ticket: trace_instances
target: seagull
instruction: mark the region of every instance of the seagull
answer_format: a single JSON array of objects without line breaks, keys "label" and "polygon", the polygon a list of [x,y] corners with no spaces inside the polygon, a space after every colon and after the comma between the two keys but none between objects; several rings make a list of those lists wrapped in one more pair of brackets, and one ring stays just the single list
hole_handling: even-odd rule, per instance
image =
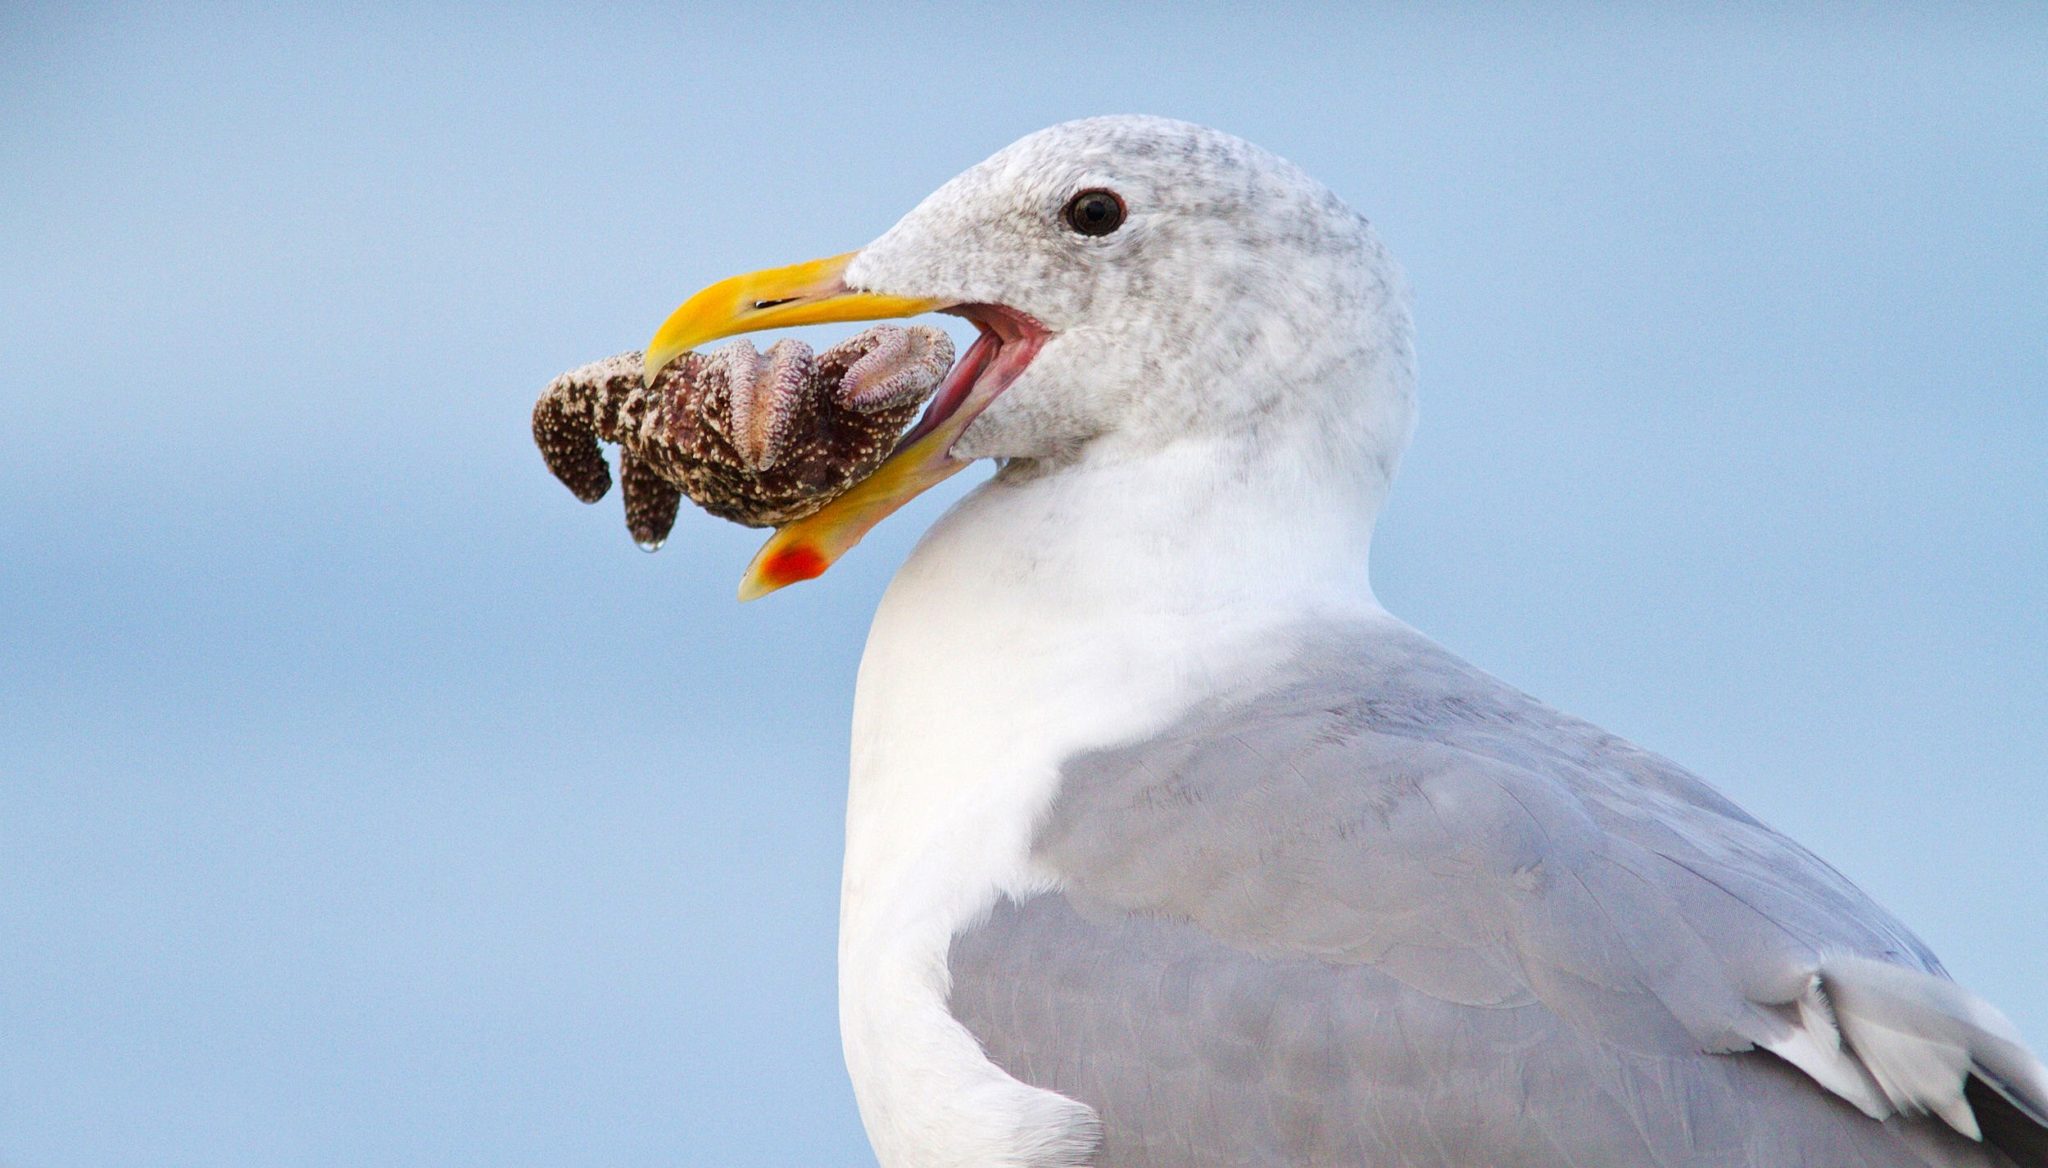
[{"label": "seagull", "polygon": [[1402,277],[1372,228],[1331,190],[1272,153],[1216,130],[1155,117],[1071,121],[1028,136],[955,177],[862,250],[715,283],[680,306],[647,346],[647,377],[706,340],[765,328],[952,312],[979,332],[888,462],[847,494],[775,533],[745,574],[746,598],[819,574],[905,500],[982,457],[998,469],[928,530],[880,600],[857,678],[838,955],[842,1045],[864,1125],[883,1168],[1270,1168],[1274,1166],[1983,1166],[2048,1164],[2048,1075],[2001,1013],[1952,981],[1915,935],[1832,868],[1680,767],[1495,680],[1387,613],[1367,579],[1370,537],[1415,418],[1412,331]]}]

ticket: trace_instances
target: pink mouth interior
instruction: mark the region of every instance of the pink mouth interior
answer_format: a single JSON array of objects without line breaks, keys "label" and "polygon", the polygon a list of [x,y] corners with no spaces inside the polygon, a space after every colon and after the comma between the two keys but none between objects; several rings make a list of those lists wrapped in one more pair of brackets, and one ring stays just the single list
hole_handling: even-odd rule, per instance
[{"label": "pink mouth interior", "polygon": [[974,322],[980,334],[950,370],[924,414],[899,442],[898,451],[937,429],[942,424],[957,418],[954,434],[963,433],[967,426],[1020,376],[1051,334],[1038,322],[1024,313],[1001,305],[960,305],[946,311]]}]

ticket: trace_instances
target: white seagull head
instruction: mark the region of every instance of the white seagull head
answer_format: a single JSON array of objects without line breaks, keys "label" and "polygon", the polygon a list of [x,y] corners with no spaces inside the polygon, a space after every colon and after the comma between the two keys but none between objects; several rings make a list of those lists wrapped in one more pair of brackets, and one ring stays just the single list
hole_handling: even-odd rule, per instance
[{"label": "white seagull head", "polygon": [[951,180],[860,252],[724,280],[678,308],[647,349],[649,375],[686,349],[719,336],[789,325],[945,311],[967,318],[980,330],[920,422],[882,471],[819,513],[779,531],[750,568],[743,597],[816,575],[896,507],[975,458],[992,457],[1051,471],[1074,461],[1137,458],[1176,444],[1208,441],[1219,459],[1252,462],[1275,446],[1356,494],[1360,508],[1375,511],[1413,426],[1412,330],[1399,272],[1368,223],[1321,183],[1272,153],[1214,129],[1161,118],[1116,115],[1069,122],[1029,135]]}]

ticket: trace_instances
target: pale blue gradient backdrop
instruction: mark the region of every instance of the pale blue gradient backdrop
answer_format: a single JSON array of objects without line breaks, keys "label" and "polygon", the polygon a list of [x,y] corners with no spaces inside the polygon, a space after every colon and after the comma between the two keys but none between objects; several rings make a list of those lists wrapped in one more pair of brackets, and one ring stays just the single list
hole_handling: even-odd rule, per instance
[{"label": "pale blue gradient backdrop", "polygon": [[554,372],[640,343],[675,301],[715,276],[857,247],[952,173],[1037,126],[1088,113],[1147,110],[1224,126],[1298,160],[1372,216],[1413,277],[1420,326],[1424,419],[1376,549],[1384,603],[1510,681],[1685,762],[1837,864],[1921,931],[1958,974],[2048,1043],[2048,393],[2048,8],[1623,18],[1586,11],[1202,10],[947,4],[854,16],[838,9],[310,13],[0,10],[0,1156],[6,1166],[869,1164],[837,1049],[832,971],[847,705],[868,612],[938,499],[890,522],[826,579],[742,609],[730,595],[756,535],[694,515],[657,557],[632,547],[613,501],[585,509],[546,476],[526,437],[529,402]]}]

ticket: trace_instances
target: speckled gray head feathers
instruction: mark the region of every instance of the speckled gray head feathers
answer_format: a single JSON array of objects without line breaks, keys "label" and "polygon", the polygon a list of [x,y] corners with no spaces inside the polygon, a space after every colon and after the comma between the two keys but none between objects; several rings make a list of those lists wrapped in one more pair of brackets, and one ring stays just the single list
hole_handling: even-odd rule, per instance
[{"label": "speckled gray head feathers", "polygon": [[[955,451],[972,456],[1053,458],[1099,438],[1146,448],[1188,433],[1255,433],[1260,425],[1293,420],[1328,428],[1355,455],[1389,474],[1411,430],[1411,327],[1398,271],[1366,221],[1323,185],[1272,153],[1214,129],[1154,117],[1120,116],[1073,121],[1027,136],[948,182],[863,251],[847,271],[849,284],[873,291],[1007,305],[1037,318],[1055,334],[1029,369],[969,430]],[[1109,235],[1083,235],[1061,221],[1066,201],[1091,187],[1115,191],[1129,208],[1125,223]]]}]

